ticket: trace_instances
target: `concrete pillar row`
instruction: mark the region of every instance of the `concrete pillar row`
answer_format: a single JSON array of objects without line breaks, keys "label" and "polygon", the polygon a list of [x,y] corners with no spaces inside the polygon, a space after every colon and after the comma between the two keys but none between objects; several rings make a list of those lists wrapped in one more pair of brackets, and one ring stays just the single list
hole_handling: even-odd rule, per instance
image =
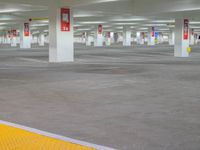
[{"label": "concrete pillar row", "polygon": [[65,7],[57,6],[57,5],[56,1],[52,1],[49,5],[49,51],[49,61],[53,63],[66,62],[73,62],[74,60],[74,39],[73,18],[73,13],[72,9]]},{"label": "concrete pillar row", "polygon": [[189,45],[189,20],[187,19],[176,19],[175,22],[175,48],[174,53],[175,57],[189,57],[189,48],[190,50]]}]

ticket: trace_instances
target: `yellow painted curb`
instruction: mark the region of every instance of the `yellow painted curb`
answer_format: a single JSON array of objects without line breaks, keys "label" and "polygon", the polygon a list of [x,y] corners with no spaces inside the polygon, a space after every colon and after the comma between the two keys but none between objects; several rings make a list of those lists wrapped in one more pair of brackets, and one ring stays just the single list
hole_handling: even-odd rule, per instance
[{"label": "yellow painted curb", "polygon": [[28,131],[13,127],[2,124],[0,124],[0,150],[94,150],[96,149],[69,142],[64,141],[57,139],[52,138],[38,134],[34,133]]}]

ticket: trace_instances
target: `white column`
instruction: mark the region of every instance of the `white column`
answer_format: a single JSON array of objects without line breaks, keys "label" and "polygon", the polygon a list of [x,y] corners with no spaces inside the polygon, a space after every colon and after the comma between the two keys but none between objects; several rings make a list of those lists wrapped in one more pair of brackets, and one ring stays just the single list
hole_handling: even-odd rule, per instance
[{"label": "white column", "polygon": [[83,32],[81,38],[81,42],[82,44],[86,44],[87,32]]},{"label": "white column", "polygon": [[174,29],[172,29],[169,34],[169,45],[174,45],[175,43],[175,34]]},{"label": "white column", "polygon": [[124,26],[123,29],[123,46],[131,46],[131,32],[130,27],[126,26]]},{"label": "white column", "polygon": [[106,35],[106,46],[111,46],[111,32],[107,32]]},{"label": "white column", "polygon": [[103,45],[104,38],[103,35],[103,26],[102,25],[98,25],[96,28],[95,35],[94,46],[97,47],[102,47]]},{"label": "white column", "polygon": [[155,28],[154,27],[150,27],[149,29],[148,36],[148,45],[152,45],[150,46],[155,45]]},{"label": "white column", "polygon": [[194,42],[196,43],[193,44],[197,45],[198,43],[198,37],[199,39],[198,35],[199,36],[196,32],[194,35],[194,40],[195,38]]},{"label": "white column", "polygon": [[11,42],[11,47],[17,47],[17,37],[13,36],[15,37],[12,37]]},{"label": "white column", "polygon": [[94,41],[94,37],[89,34],[91,33],[87,32],[86,35],[86,46],[92,46],[92,42]]},{"label": "white column", "polygon": [[112,32],[110,33],[111,39],[111,44],[114,44],[115,42],[114,36],[114,32]]},{"label": "white column", "polygon": [[142,45],[144,45],[145,41],[145,33],[143,32],[136,32],[136,40],[137,44]]},{"label": "white column", "polygon": [[158,34],[158,44],[162,44],[163,42],[163,34],[164,33],[160,32]]},{"label": "white column", "polygon": [[25,23],[21,25],[20,32],[20,48],[24,48],[28,49],[31,48],[31,35],[30,30],[29,23]]},{"label": "white column", "polygon": [[175,24],[175,51],[174,53],[175,57],[189,57],[188,49],[189,47],[189,23],[188,19],[176,19]]},{"label": "white column", "polygon": [[[72,10],[65,7],[61,8],[61,7],[56,6],[56,1],[53,2],[55,3],[52,2],[49,7],[49,61],[52,62],[56,63],[59,62],[73,62],[74,60],[74,45],[73,26],[73,14]],[[63,27],[61,30],[61,20],[63,23]],[[69,25],[69,28],[67,28],[66,24]],[[71,22],[70,23],[70,24],[67,23]]]},{"label": "white column", "polygon": [[194,29],[190,29],[189,31],[190,41],[190,45],[194,45],[195,43],[195,38]]},{"label": "white column", "polygon": [[39,38],[39,46],[44,46],[45,44],[45,37],[44,33],[40,33]]}]

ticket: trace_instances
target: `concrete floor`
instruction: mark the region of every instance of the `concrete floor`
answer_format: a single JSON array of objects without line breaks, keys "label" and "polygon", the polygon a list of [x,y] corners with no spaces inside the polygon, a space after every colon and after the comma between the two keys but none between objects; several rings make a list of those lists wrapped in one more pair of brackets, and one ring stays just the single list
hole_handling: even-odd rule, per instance
[{"label": "concrete floor", "polygon": [[48,48],[27,50],[7,49],[1,48],[0,53],[0,119],[11,122],[66,136],[72,138],[115,148],[121,150],[200,150],[200,48],[194,46],[191,58],[173,58],[173,48],[168,46],[124,48],[116,46],[109,48],[87,48],[80,45],[76,45],[76,59],[75,63],[61,64],[47,64]]}]

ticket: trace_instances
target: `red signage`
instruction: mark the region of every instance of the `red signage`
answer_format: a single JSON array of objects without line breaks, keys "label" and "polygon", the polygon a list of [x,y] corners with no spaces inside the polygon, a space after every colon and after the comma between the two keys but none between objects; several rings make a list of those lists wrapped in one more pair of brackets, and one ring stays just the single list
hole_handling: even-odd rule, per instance
[{"label": "red signage", "polygon": [[184,38],[183,36],[184,40],[188,40],[189,34],[189,20],[188,19],[184,19],[184,36],[183,34]]},{"label": "red signage", "polygon": [[60,23],[61,25],[61,31],[64,32],[69,32],[70,30],[70,9],[66,8],[61,8],[61,17],[60,15],[61,19]]},{"label": "red signage", "polygon": [[103,30],[103,29],[102,25],[99,25],[98,28],[98,34],[102,34]]},{"label": "red signage", "polygon": [[30,32],[29,23],[24,23],[24,36],[29,36],[30,34]]},{"label": "red signage", "polygon": [[155,29],[156,28],[152,27],[152,37],[156,36],[155,35]]}]

